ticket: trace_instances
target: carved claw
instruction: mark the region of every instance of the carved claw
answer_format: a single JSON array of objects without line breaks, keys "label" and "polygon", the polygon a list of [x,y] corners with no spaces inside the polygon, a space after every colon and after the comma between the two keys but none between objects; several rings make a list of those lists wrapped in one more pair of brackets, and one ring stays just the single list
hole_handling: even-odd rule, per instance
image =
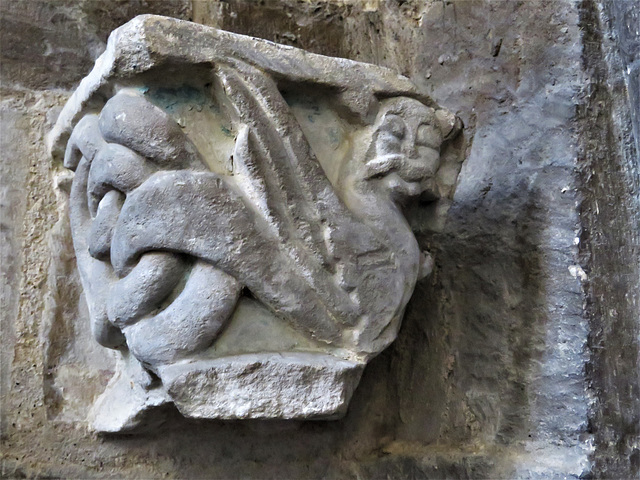
[{"label": "carved claw", "polygon": [[90,256],[87,244],[91,219],[87,206],[86,198],[86,190],[87,180],[90,164],[83,156],[77,166],[70,194],[70,220],[79,271],[86,294],[85,296],[90,314],[92,334],[98,343],[108,348],[119,348],[126,344],[125,338],[119,329],[108,320],[106,305],[108,290],[108,285],[117,279],[109,265]]},{"label": "carved claw", "polygon": [[88,247],[90,255],[99,260],[103,260],[108,259],[110,253],[112,233],[115,226],[124,200],[124,196],[121,192],[114,190],[110,190],[103,197],[97,209],[96,214],[91,226],[88,238]]},{"label": "carved claw", "polygon": [[97,115],[86,115],[78,122],[71,135],[66,147],[64,159],[64,166],[72,170],[76,170],[81,159],[83,156],[90,164],[95,155],[106,143],[102,137],[98,125],[99,120]]}]

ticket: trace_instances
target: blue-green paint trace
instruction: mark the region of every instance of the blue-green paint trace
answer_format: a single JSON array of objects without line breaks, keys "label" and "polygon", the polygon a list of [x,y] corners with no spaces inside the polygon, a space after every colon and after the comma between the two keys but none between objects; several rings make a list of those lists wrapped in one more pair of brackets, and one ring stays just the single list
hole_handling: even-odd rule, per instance
[{"label": "blue-green paint trace", "polygon": [[[201,112],[203,108],[207,108],[216,115],[220,115],[221,111],[219,106],[215,104],[205,90],[189,85],[183,85],[178,87],[151,87],[147,86],[139,87],[138,90],[155,105],[162,109],[169,114],[177,114],[182,109],[186,107],[190,110],[194,109]],[[236,138],[231,126],[225,125],[221,125],[220,127],[223,134],[230,138]]]},{"label": "blue-green paint trace", "polygon": [[144,87],[140,89],[145,96],[152,102],[169,113],[173,112],[177,107],[185,105],[196,105],[201,107],[211,102],[210,98],[201,89],[188,85],[184,85],[175,88],[159,87]]},{"label": "blue-green paint trace", "polygon": [[225,135],[226,136],[232,138],[234,137],[234,135],[230,128],[224,125],[221,125],[221,130]]}]

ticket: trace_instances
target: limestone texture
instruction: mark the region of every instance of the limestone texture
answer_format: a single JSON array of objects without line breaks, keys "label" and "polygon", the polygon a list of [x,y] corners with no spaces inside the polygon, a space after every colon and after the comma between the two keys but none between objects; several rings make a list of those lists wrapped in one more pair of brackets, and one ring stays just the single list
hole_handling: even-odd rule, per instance
[{"label": "limestone texture", "polygon": [[[637,1],[586,0],[561,2],[424,1],[301,1],[57,2],[31,0],[0,3],[2,16],[1,187],[2,351],[1,448],[3,477],[124,478],[637,478],[640,466],[638,406],[639,261],[638,257],[639,179],[637,136]],[[414,206],[406,215],[421,248],[433,257],[433,274],[417,283],[396,341],[366,366],[343,419],[333,421],[191,420],[165,405],[153,407],[165,423],[135,435],[98,436],[88,430],[86,415],[116,372],[116,357],[93,340],[67,219],[71,177],[61,163],[51,163],[45,139],[71,95],[105,47],[108,32],[143,13],[158,13],[302,48],[307,51],[379,65],[407,77],[422,92],[461,119],[465,127],[457,141],[464,159],[450,205]],[[248,331],[282,329],[249,298],[239,308],[252,310],[256,323],[238,324],[224,333],[223,353]],[[308,341],[287,329],[279,338],[283,349]]]},{"label": "limestone texture", "polygon": [[[343,417],[364,365],[394,340],[415,285],[432,270],[430,253],[421,251],[403,213],[415,204],[431,204],[432,217],[443,217],[453,192],[463,156],[454,143],[462,127],[461,121],[392,70],[310,52],[163,16],[141,15],[112,32],[105,50],[61,111],[48,140],[52,157],[74,172],[69,201],[71,233],[95,340],[158,378],[159,386],[127,389],[128,370],[119,371],[95,405],[114,415],[96,413],[95,430],[113,433],[119,424],[128,431],[157,405],[146,394],[172,399],[184,416],[199,418],[333,419]],[[258,316],[268,314],[307,341],[302,348],[279,350],[286,328],[251,332],[263,342],[256,350],[256,338],[238,336],[223,355],[218,349],[225,330],[237,323],[255,324],[254,310],[240,310],[241,301],[251,300],[263,307]],[[344,382],[345,359],[357,374]],[[229,139],[216,143],[222,130]],[[255,357],[236,354],[250,351]]]},{"label": "limestone texture", "polygon": [[345,414],[350,399],[364,368],[363,364],[339,360],[332,356],[312,353],[263,353],[225,357],[212,361],[201,361],[194,364],[179,364],[169,365],[160,369],[160,374],[174,403],[181,414],[188,418],[255,419],[312,419],[332,417],[338,418]]}]

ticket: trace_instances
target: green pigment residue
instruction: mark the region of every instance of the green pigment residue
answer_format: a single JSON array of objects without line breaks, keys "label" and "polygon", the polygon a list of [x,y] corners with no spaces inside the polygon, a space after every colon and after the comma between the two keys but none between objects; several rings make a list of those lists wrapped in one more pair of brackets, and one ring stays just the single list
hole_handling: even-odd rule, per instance
[{"label": "green pigment residue", "polygon": [[231,130],[227,126],[223,125],[221,125],[221,131],[228,137],[234,137],[234,136]]},{"label": "green pigment residue", "polygon": [[141,90],[153,103],[168,112],[173,112],[177,107],[185,104],[203,106],[209,102],[203,91],[189,85],[184,85],[176,88],[170,88],[162,87],[150,88],[146,87]]},{"label": "green pigment residue", "polygon": [[337,146],[340,142],[340,136],[339,132],[337,128],[332,127],[328,129],[328,134],[330,141],[332,145]]}]

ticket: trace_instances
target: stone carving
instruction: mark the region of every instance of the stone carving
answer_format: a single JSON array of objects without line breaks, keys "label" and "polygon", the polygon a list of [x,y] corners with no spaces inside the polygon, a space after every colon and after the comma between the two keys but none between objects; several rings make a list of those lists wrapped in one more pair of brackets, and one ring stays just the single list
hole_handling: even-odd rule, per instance
[{"label": "stone carving", "polygon": [[140,16],[112,33],[106,50],[64,108],[50,138],[52,155],[75,172],[70,195],[70,217],[75,250],[96,341],[120,352],[120,368],[92,410],[94,429],[114,433],[161,419],[145,411],[172,402],[184,416],[195,418],[241,419],[247,418],[328,419],[343,416],[366,362],[393,342],[417,280],[431,272],[432,258],[421,250],[401,210],[411,201],[433,202],[450,195],[459,166],[441,161],[441,146],[461,129],[458,119],[418,92],[408,80],[380,67],[307,53],[297,49],[164,17]]}]

